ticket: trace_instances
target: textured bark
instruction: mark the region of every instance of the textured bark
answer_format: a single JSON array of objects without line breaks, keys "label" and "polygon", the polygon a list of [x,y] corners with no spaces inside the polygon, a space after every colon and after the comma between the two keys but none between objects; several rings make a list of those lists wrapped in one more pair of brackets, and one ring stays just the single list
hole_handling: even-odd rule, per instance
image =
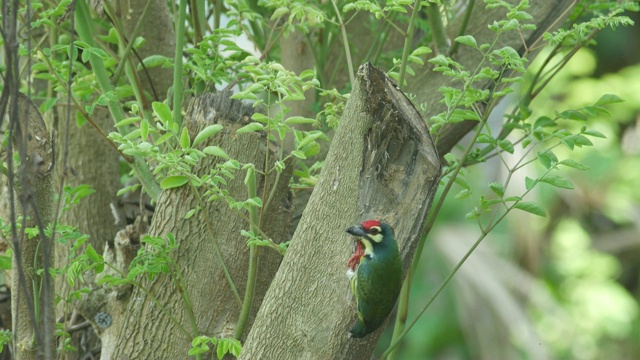
[{"label": "textured bark", "polygon": [[[215,253],[214,240],[219,246],[225,263],[240,294],[244,293],[249,255],[246,239],[240,235],[240,230],[248,228],[248,224],[240,217],[222,200],[206,203],[203,209],[190,219],[184,219],[185,213],[199,205],[190,185],[166,191],[160,197],[149,233],[153,236],[165,235],[170,232],[175,234],[180,248],[172,255],[184,278],[182,288],[191,299],[199,333],[210,336],[227,337],[231,336],[239,315],[240,305],[231,291]],[[117,336],[116,347],[107,359],[185,359],[191,339],[185,337],[151,299],[140,288],[135,288],[125,312],[126,317],[114,332]],[[265,169],[266,138],[263,134],[253,133],[236,135],[235,130],[250,121],[252,107],[229,98],[230,92],[211,95],[207,94],[195,100],[187,112],[185,123],[193,139],[199,130],[213,123],[223,124],[225,129],[198,147],[216,145],[225,150],[230,157],[242,163],[253,163],[259,171]],[[290,223],[290,209],[288,195],[288,185],[292,167],[287,167],[280,178],[274,200],[264,213],[263,230],[276,242],[287,240]],[[161,276],[152,281],[141,280],[143,286],[147,288],[189,332],[191,328],[184,304],[173,280],[166,276]],[[282,256],[269,249],[262,249],[259,253],[259,269],[250,326],[271,280],[279,265]],[[247,191],[243,181],[245,171],[239,171],[234,180],[229,180],[226,189],[234,199],[246,199]],[[201,161],[194,171],[201,176],[207,174],[216,164],[225,161],[218,158],[209,157]],[[271,175],[268,180],[267,190],[274,185],[275,176]],[[264,177],[259,177],[257,189],[264,189]]]},{"label": "textured bark", "polygon": [[[302,32],[293,32],[283,39],[280,44],[281,50],[282,64],[285,68],[298,74],[305,70],[314,68],[314,61],[312,52],[310,46]],[[304,94],[306,100],[300,101],[291,101],[285,103],[291,109],[287,116],[303,116],[312,118],[315,117],[312,107],[314,100],[314,89],[309,89]],[[283,145],[285,153],[290,153],[294,148],[293,134],[287,134]],[[293,126],[298,130],[307,131],[314,129],[310,124],[297,124]]]},{"label": "textured bark", "polygon": [[[18,273],[19,266],[14,265],[14,273],[12,277],[12,315],[13,331],[16,337],[14,349],[16,358],[23,360],[38,359],[43,356],[43,351],[55,356],[55,343],[53,339],[55,324],[53,305],[54,295],[53,280],[47,271],[44,276],[38,274],[46,260],[52,266],[51,245],[42,243],[40,234],[32,238],[22,232],[14,243],[13,265],[19,263],[24,277]],[[17,147],[25,151],[27,157],[21,157],[23,162],[19,180],[15,182],[16,192],[22,206],[22,215],[30,217],[22,224],[27,228],[34,228],[38,226],[38,218],[41,225],[45,226],[50,223],[53,217],[53,178],[52,173],[54,152],[50,134],[37,108],[27,96],[20,94],[17,101],[18,111],[18,118],[11,121],[19,121],[21,133],[16,133],[14,137]],[[48,293],[43,285],[46,280],[50,285]],[[39,312],[35,313],[34,306],[37,301]],[[35,334],[40,333],[40,338],[36,341]],[[40,294],[34,298],[35,293]]]},{"label": "textured bark", "polygon": [[[126,310],[130,300],[133,287],[130,283],[116,287],[100,286],[93,288],[91,295],[84,298],[76,306],[78,313],[85,319],[89,319],[93,327],[92,335],[98,334],[101,342],[101,359],[110,359],[116,345],[118,334],[127,316]],[[128,226],[117,234],[113,242],[106,244],[103,255],[105,262],[111,264],[111,267],[107,267],[104,272],[95,277],[96,283],[106,276],[117,276],[127,272],[132,261],[140,248],[140,237],[147,232],[145,220]]]},{"label": "textured bark", "polygon": [[[65,179],[65,185],[73,187],[83,184],[89,185],[96,191],[62,214],[60,223],[76,226],[80,232],[89,235],[88,244],[97,249],[103,249],[106,242],[112,242],[118,229],[114,221],[110,206],[116,199],[116,193],[120,186],[119,155],[103,137],[89,124],[79,127],[75,124],[75,107],[72,107],[71,123],[69,127],[67,163],[63,163],[63,154],[65,150],[65,142],[67,138],[65,125],[59,126],[56,144],[58,181],[63,180],[63,166],[68,167]],[[107,109],[102,107],[97,107],[91,117],[95,123],[102,128],[105,133],[112,131],[113,121]],[[70,248],[71,244],[56,243],[56,267],[61,268],[67,265]],[[65,298],[68,292],[76,289],[70,287],[65,277],[57,277],[56,286],[60,295]],[[70,314],[71,309],[62,309],[66,302],[60,302],[57,315]],[[59,124],[65,124],[66,111],[59,111]],[[90,274],[87,280],[91,280]]]},{"label": "textured bark", "polygon": [[[145,45],[136,50],[142,60],[151,55],[161,55],[172,58],[175,50],[175,36],[173,20],[166,1],[158,0],[148,0],[154,2],[150,6],[143,20],[140,32],[137,36],[143,37],[146,41]],[[155,93],[159,98],[151,97],[158,102],[167,96],[167,91],[173,84],[173,68],[152,68],[138,73],[143,89],[152,95]],[[123,24],[125,35],[129,41],[134,41],[131,36],[148,1],[135,1],[115,0],[117,14]],[[136,67],[139,62],[134,55]]]},{"label": "textured bark", "polygon": [[244,347],[241,359],[356,359],[369,357],[382,331],[378,331],[362,340],[350,339],[347,335],[356,318],[355,306],[350,300],[348,281],[345,272],[352,245],[345,231],[346,227],[368,218],[378,218],[394,226],[406,269],[417,244],[420,229],[432,201],[440,177],[440,164],[424,121],[410,102],[382,72],[367,64],[360,68],[341,123],[337,131],[322,172],[283,262],[268,292]]},{"label": "textured bark", "polygon": [[[566,11],[572,4],[574,0],[550,0],[548,1],[536,1],[527,12],[533,16],[532,20],[538,29],[523,32],[521,38],[518,32],[514,31],[503,33],[494,48],[499,49],[505,46],[510,46],[523,55],[526,50],[522,39],[526,41],[527,47],[531,46],[544,32],[553,30],[562,24],[562,17],[567,15]],[[445,104],[441,103],[442,94],[436,90],[443,86],[454,86],[455,82],[451,78],[432,71],[433,65],[428,65],[414,78],[409,78],[409,87],[408,92],[417,95],[413,102],[417,104],[424,103],[430,104],[427,113],[427,119],[442,112],[446,109]],[[485,9],[482,1],[476,1],[475,9],[468,25],[466,33],[474,36],[478,44],[491,43],[495,37],[495,33],[488,28],[487,24],[491,24],[496,20],[505,18],[505,12],[504,8],[490,9]],[[446,154],[468,133],[475,127],[477,121],[467,121],[459,123],[446,125],[442,127],[435,137],[438,152],[442,157]],[[468,69],[474,69],[482,58],[482,54],[476,49],[466,46],[460,46],[458,52],[450,56]],[[456,21],[452,22],[452,28],[447,31],[451,34],[456,34],[460,26],[461,17]],[[478,82],[474,85],[480,88],[492,86],[490,82]],[[506,0],[510,3],[517,4],[521,0]]]},{"label": "textured bark", "polygon": [[[108,241],[112,243],[118,230],[109,205],[116,202],[116,194],[120,186],[120,178],[119,155],[103,137],[89,124],[78,127],[75,120],[75,107],[61,106],[58,112],[58,127],[56,143],[57,164],[56,162],[56,182],[65,181],[65,185],[73,187],[83,184],[90,186],[96,191],[61,214],[60,224],[76,226],[80,232],[90,236],[86,244],[90,244],[94,249],[102,249]],[[65,353],[66,360],[82,359],[87,353],[99,347],[99,341],[90,327],[72,333],[72,343],[78,350],[72,353]],[[69,293],[87,285],[93,281],[93,273],[84,274],[85,283],[77,282],[74,287],[70,285],[65,275],[56,277],[56,293],[63,299],[67,299]],[[56,319],[67,319],[66,326],[73,326],[84,321],[81,317],[73,316],[76,304],[63,300],[56,305]],[[112,131],[113,121],[109,111],[103,107],[97,107],[92,114],[93,121],[106,133]],[[61,269],[68,265],[71,245],[56,241],[55,246],[55,267]],[[66,112],[70,108],[72,112],[68,138],[66,135]],[[65,163],[64,154],[68,139],[68,152]],[[85,246],[79,251],[84,251]]]}]

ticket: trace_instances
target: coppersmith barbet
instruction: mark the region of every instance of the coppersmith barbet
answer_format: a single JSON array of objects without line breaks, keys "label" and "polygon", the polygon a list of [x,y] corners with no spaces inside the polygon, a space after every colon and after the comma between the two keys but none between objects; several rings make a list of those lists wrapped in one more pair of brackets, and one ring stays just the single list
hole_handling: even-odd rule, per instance
[{"label": "coppersmith barbet", "polygon": [[350,331],[352,337],[361,338],[380,327],[394,307],[402,285],[402,262],[392,228],[387,224],[374,220],[367,220],[360,225],[348,228],[347,232],[356,237],[356,250],[354,254],[349,260],[347,273],[350,278],[351,289],[355,297],[358,317],[358,322]]}]

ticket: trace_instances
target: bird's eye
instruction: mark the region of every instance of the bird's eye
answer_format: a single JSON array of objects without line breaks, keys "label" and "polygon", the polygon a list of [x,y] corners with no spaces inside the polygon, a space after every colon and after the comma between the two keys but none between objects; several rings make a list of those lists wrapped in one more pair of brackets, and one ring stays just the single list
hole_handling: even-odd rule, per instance
[{"label": "bird's eye", "polygon": [[372,235],[376,235],[380,233],[380,229],[376,227],[374,227],[370,229],[369,232]]}]

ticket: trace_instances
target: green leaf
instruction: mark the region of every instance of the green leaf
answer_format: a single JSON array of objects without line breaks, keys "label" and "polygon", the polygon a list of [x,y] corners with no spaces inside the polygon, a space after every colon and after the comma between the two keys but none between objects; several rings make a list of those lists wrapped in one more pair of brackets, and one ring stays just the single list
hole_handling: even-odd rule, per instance
[{"label": "green leaf", "polygon": [[197,207],[190,210],[185,214],[184,218],[185,220],[190,218],[194,215],[199,211],[199,207]]},{"label": "green leaf", "polygon": [[429,54],[433,51],[429,48],[425,46],[420,46],[422,47],[419,47],[411,53],[413,54],[411,55],[417,56],[425,54]]},{"label": "green leaf", "polygon": [[570,139],[566,138],[564,139],[562,139],[561,142],[571,150],[573,150],[575,146],[575,144]]},{"label": "green leaf", "polygon": [[467,189],[463,189],[455,195],[455,199],[462,199],[470,196],[471,195],[471,191]]},{"label": "green leaf", "polygon": [[87,121],[87,120],[82,114],[80,111],[77,111],[76,116],[76,122],[78,127],[80,127],[84,125]]},{"label": "green leaf", "polygon": [[251,116],[252,120],[263,123],[268,123],[269,119],[270,118],[261,113],[257,112],[256,112]]},{"label": "green leaf", "polygon": [[137,69],[139,71],[143,69],[143,64],[145,68],[154,68],[164,66],[165,64],[169,64],[171,63],[170,59],[164,56],[160,55],[151,55],[142,60],[142,64],[138,64]]},{"label": "green leaf", "polygon": [[484,143],[495,144],[496,140],[491,136],[483,133],[479,135],[476,141],[478,143]]},{"label": "green leaf", "polygon": [[286,7],[279,7],[281,8],[277,8],[273,13],[270,19],[272,21],[279,18],[280,17],[289,13],[289,9]]},{"label": "green leaf", "polygon": [[162,180],[160,184],[160,187],[165,190],[167,189],[176,188],[181,186],[185,184],[189,181],[187,177],[185,176],[177,175],[173,175],[175,176],[169,176]]},{"label": "green leaf", "polygon": [[586,137],[582,135],[577,135],[573,137],[572,140],[575,145],[579,147],[586,146],[593,146],[593,143]]},{"label": "green leaf", "polygon": [[536,155],[541,164],[547,169],[549,169],[556,164],[558,160],[554,153],[549,150],[549,151],[544,152],[540,152]]},{"label": "green leaf", "polygon": [[186,127],[183,127],[180,138],[180,142],[182,149],[188,149],[190,146],[190,139],[188,131]]},{"label": "green leaf", "polygon": [[316,120],[311,118],[307,118],[302,116],[294,116],[290,117],[285,120],[285,124],[312,124],[316,123]]},{"label": "green leaf", "polygon": [[569,110],[561,112],[557,115],[560,117],[566,119],[582,121],[584,121],[588,120],[588,117],[579,111],[577,110]]},{"label": "green leaf", "polygon": [[119,127],[132,124],[137,122],[141,120],[141,118],[139,117],[129,117],[131,118],[126,118],[118,122],[113,126],[118,127]]},{"label": "green leaf", "polygon": [[255,197],[255,198],[248,199],[245,201],[246,203],[259,208],[263,206],[262,201],[259,197]]},{"label": "green leaf", "polygon": [[40,112],[44,114],[46,112],[50,110],[56,103],[58,99],[58,97],[57,96],[47,99],[40,107]]},{"label": "green leaf", "polygon": [[140,186],[140,184],[133,184],[135,185],[128,186],[121,189],[117,191],[117,196],[120,196],[128,192],[133,192],[137,190]]},{"label": "green leaf", "polygon": [[206,352],[209,351],[209,347],[206,345],[201,346],[203,347],[194,347],[190,349],[189,348],[188,355],[192,356],[194,355],[198,355]]},{"label": "green leaf", "polygon": [[153,111],[156,116],[167,126],[173,122],[172,113],[168,105],[164,103],[160,102],[153,102],[152,105]]},{"label": "green leaf", "polygon": [[291,156],[292,155],[297,158],[302,159],[306,159],[306,157],[303,151],[299,150],[295,150],[291,152]]},{"label": "green leaf", "polygon": [[546,116],[540,116],[535,122],[533,127],[536,128],[548,127],[552,127],[557,125],[552,119]]},{"label": "green leaf", "polygon": [[221,130],[222,130],[223,126],[219,124],[215,124],[206,127],[197,134],[193,142],[194,147],[203,141],[216,134]]},{"label": "green leaf", "polygon": [[220,342],[217,347],[216,350],[217,357],[219,360],[223,359],[223,358],[227,351],[224,349],[223,344],[225,344],[225,342]]},{"label": "green leaf", "polygon": [[534,214],[542,217],[546,217],[546,212],[544,208],[538,204],[534,202],[519,202],[514,205],[514,209],[515,208]]},{"label": "green leaf", "polygon": [[240,128],[241,129],[236,130],[236,134],[240,134],[253,132],[258,131],[264,128],[265,127],[261,124],[256,122],[252,122],[245,126]]},{"label": "green leaf", "polygon": [[[226,339],[230,342],[229,352],[234,356],[237,357],[240,355],[242,348],[241,343],[237,340],[232,338],[228,338],[230,339]],[[288,244],[283,243],[280,245],[284,245],[286,246]]]},{"label": "green leaf", "polygon": [[616,95],[612,94],[605,94],[594,104],[597,105],[604,105],[623,102],[625,101]]},{"label": "green leaf", "polygon": [[502,203],[502,201],[501,199],[497,199],[485,200],[483,197],[481,200],[481,205],[484,211],[488,210],[489,207],[494,205],[497,204]]},{"label": "green leaf", "polygon": [[137,49],[144,45],[146,43],[146,39],[140,36],[139,36],[135,38],[133,46],[134,49]]},{"label": "green leaf", "polygon": [[529,191],[534,188],[538,181],[536,178],[535,180],[528,177],[525,177],[525,186],[527,191]]},{"label": "green leaf", "polygon": [[455,41],[461,44],[469,46],[475,48],[477,48],[477,42],[473,36],[469,35],[464,35],[466,36],[460,36],[455,39]]},{"label": "green leaf", "polygon": [[321,131],[316,131],[318,132],[311,133],[305,136],[299,143],[296,149],[300,149],[316,140],[317,139],[324,135]]},{"label": "green leaf", "polygon": [[504,196],[505,189],[502,183],[493,182],[489,184],[490,189],[499,196],[502,197]]},{"label": "green leaf", "polygon": [[477,208],[473,208],[475,209],[469,212],[470,213],[465,214],[465,218],[468,220],[474,220],[479,218],[481,214]]},{"label": "green leaf", "polygon": [[5,270],[10,270],[12,267],[12,256],[6,255],[0,255],[0,269]]},{"label": "green leaf", "polygon": [[315,70],[311,69],[307,69],[307,70],[302,71],[299,76],[302,79],[312,78],[311,79],[315,78]]},{"label": "green leaf", "polygon": [[[408,55],[410,56],[406,59],[409,61],[413,63],[419,64],[420,65],[424,65],[424,61],[420,58],[416,56]],[[409,69],[408,66],[407,69]]]},{"label": "green leaf", "polygon": [[246,167],[246,175],[244,180],[244,184],[247,185],[253,180],[255,180],[255,168],[252,164],[248,164],[250,165]]},{"label": "green leaf", "polygon": [[584,133],[582,134],[586,135],[601,138],[606,138],[606,136],[602,133],[596,130],[586,130],[582,132]]},{"label": "green leaf", "polygon": [[149,131],[149,124],[147,120],[143,118],[140,124],[140,128],[141,132],[140,133],[141,139],[142,141],[146,141],[148,137]]},{"label": "green leaf", "polygon": [[580,170],[586,170],[590,168],[586,166],[575,161],[570,159],[566,159],[566,160],[561,161],[557,164],[562,165],[563,165]]},{"label": "green leaf", "polygon": [[460,186],[465,189],[470,189],[470,186],[467,181],[460,175],[455,177],[454,182]]},{"label": "green leaf", "polygon": [[102,262],[102,258],[90,244],[87,244],[87,246],[85,250],[85,254],[92,262],[97,263]]},{"label": "green leaf", "polygon": [[227,159],[229,158],[228,154],[218,146],[208,146],[202,150],[204,153],[210,155],[220,157]]},{"label": "green leaf", "polygon": [[538,180],[541,182],[547,183],[554,186],[561,188],[572,189],[574,188],[573,184],[568,180],[565,178],[557,175],[549,174]]},{"label": "green leaf", "polygon": [[513,145],[510,140],[504,139],[498,141],[498,146],[503,150],[511,154],[515,153],[514,152],[514,148]]}]

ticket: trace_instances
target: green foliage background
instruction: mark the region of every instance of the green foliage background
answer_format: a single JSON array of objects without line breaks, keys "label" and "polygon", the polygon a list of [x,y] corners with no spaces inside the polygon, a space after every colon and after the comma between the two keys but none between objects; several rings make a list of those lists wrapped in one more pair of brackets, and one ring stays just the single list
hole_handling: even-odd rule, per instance
[{"label": "green foliage background", "polygon": [[[559,359],[634,359],[640,354],[640,281],[640,192],[640,82],[640,50],[637,46],[640,33],[635,27],[616,31],[607,30],[596,36],[597,46],[580,50],[567,66],[531,104],[536,116],[553,114],[555,109],[579,108],[595,101],[604,93],[617,94],[625,101],[611,108],[612,117],[596,117],[588,120],[588,126],[607,135],[606,139],[593,139],[594,146],[571,154],[573,159],[589,167],[588,171],[571,170],[563,173],[575,186],[574,191],[543,186],[532,197],[548,210],[547,219],[511,214],[505,223],[495,229],[453,279],[455,284],[446,288],[408,336],[398,355],[402,359],[550,358]],[[474,207],[469,198],[457,199],[450,197],[446,202],[423,256],[419,272],[422,277],[412,290],[411,315],[449,272],[460,253],[452,250],[453,244],[477,236],[477,229],[463,216]],[[472,188],[490,193],[485,184],[496,180],[496,164],[469,168],[466,177]],[[529,177],[540,176],[544,167],[531,166]],[[567,148],[555,153],[561,159],[572,153]],[[527,337],[535,339],[533,344],[527,344]]]}]

